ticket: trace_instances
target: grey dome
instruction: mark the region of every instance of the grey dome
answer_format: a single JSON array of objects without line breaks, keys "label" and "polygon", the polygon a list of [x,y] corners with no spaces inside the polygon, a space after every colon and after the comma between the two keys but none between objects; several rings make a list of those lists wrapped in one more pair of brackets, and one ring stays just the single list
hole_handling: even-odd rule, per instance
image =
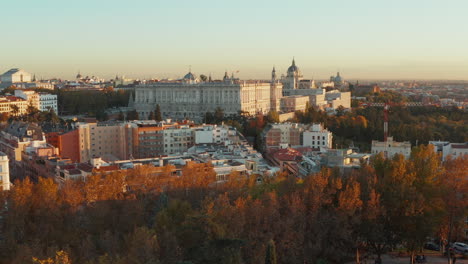
[{"label": "grey dome", "polygon": [[298,67],[296,66],[295,61],[293,58],[292,65],[288,68],[287,72],[290,73],[297,73],[295,72],[299,73],[300,71]]},{"label": "grey dome", "polygon": [[196,80],[196,77],[190,72],[186,74],[183,78],[183,79],[188,80]]}]

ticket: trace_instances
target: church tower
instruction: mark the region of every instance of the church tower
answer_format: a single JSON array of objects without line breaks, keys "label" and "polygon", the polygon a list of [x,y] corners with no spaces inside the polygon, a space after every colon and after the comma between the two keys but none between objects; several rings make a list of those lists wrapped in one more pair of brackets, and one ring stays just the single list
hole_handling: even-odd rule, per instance
[{"label": "church tower", "polygon": [[280,100],[282,96],[282,86],[278,81],[277,79],[275,67],[273,67],[270,88],[270,106],[271,110],[279,111],[280,105]]}]

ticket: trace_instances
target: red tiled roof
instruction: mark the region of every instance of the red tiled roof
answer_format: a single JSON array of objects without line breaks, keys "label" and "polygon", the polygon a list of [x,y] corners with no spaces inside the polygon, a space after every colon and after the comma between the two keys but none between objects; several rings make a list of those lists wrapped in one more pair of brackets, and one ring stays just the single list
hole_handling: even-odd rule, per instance
[{"label": "red tiled roof", "polygon": [[273,159],[284,161],[294,161],[301,160],[302,158],[302,154],[298,151],[291,148],[287,148],[285,149],[280,149],[273,152],[272,155],[275,158]]}]

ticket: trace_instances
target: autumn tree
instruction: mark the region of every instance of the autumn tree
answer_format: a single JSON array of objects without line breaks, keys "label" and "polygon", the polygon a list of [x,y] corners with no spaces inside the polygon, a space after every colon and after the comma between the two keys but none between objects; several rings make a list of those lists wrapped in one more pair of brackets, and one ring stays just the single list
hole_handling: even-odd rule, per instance
[{"label": "autumn tree", "polygon": [[276,251],[275,244],[273,240],[270,240],[268,243],[266,251],[265,260],[264,264],[277,264]]},{"label": "autumn tree", "polygon": [[[446,241],[449,244],[463,235],[465,224],[466,216],[468,212],[468,201],[465,196],[468,192],[467,161],[468,157],[459,157],[455,159],[449,156],[446,160],[443,165],[444,170],[441,176],[437,179],[437,183],[441,190],[441,196],[443,204],[443,211],[442,220],[439,233],[442,239]],[[451,258],[450,253],[449,251],[448,257],[449,261]]]}]

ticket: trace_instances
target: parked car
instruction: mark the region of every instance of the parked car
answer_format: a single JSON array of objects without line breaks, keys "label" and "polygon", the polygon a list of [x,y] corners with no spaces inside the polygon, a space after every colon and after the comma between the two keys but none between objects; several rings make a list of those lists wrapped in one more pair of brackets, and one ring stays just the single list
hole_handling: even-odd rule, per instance
[{"label": "parked car", "polygon": [[424,244],[424,249],[432,250],[436,251],[440,251],[440,246],[437,244],[433,242],[428,242]]},{"label": "parked car", "polygon": [[454,250],[460,253],[464,254],[468,254],[468,245],[464,243],[458,242],[454,242],[452,248],[453,246]]}]

